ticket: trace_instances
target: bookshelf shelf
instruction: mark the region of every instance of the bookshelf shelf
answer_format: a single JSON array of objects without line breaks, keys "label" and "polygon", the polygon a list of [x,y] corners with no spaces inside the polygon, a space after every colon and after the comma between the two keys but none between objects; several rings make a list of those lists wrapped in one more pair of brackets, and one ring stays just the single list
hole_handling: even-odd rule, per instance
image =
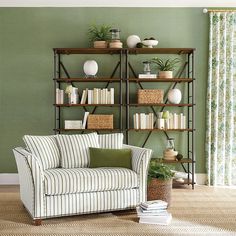
[{"label": "bookshelf shelf", "polygon": [[136,104],[127,104],[130,106],[140,107],[143,106],[153,106],[168,107],[184,107],[188,106],[186,107],[191,106],[189,107],[196,105],[194,104],[166,104],[162,103],[154,104],[138,104],[134,103]]},{"label": "bookshelf shelf", "polygon": [[178,161],[170,160],[161,159],[160,162],[168,164],[168,163],[173,164],[177,164],[180,163],[178,164],[183,163],[190,163],[194,162],[194,163],[196,162],[191,159],[185,158],[182,159]]},{"label": "bookshelf shelf", "polygon": [[120,129],[54,129],[54,131],[59,132],[64,132],[79,131],[84,131],[82,132],[87,131],[105,131],[116,132],[121,131],[122,133],[122,130]]},{"label": "bookshelf shelf", "polygon": [[115,82],[120,82],[121,79],[117,78],[54,78],[53,80],[57,81],[58,82],[64,83],[79,82],[86,82],[84,83],[91,82],[112,82],[110,83]]},{"label": "bookshelf shelf", "polygon": [[177,83],[185,82],[189,83],[194,81],[194,79],[186,78],[155,78],[157,79],[147,78],[143,79],[139,78],[129,78],[128,80],[131,82],[139,83],[140,82],[169,82],[167,83],[179,82]]},{"label": "bookshelf shelf", "polygon": [[116,107],[123,106],[123,104],[53,104],[54,106],[59,107]]},{"label": "bookshelf shelf", "polygon": [[192,132],[196,130],[192,129],[160,129],[156,128],[152,129],[134,129],[132,128],[127,130],[132,131],[137,131],[135,132],[142,131],[155,131],[164,132],[162,131],[167,132],[172,132],[174,131],[179,132],[183,132],[185,131]]}]

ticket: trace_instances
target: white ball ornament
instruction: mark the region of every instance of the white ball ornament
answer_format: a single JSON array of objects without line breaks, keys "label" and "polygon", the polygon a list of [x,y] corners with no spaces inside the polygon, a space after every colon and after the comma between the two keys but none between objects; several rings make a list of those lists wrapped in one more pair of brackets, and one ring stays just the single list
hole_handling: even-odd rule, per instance
[{"label": "white ball ornament", "polygon": [[84,64],[83,68],[84,72],[85,73],[87,77],[92,76],[92,77],[96,76],[96,75],[98,71],[98,65],[96,61],[94,60],[87,60]]},{"label": "white ball ornament", "polygon": [[182,98],[182,94],[180,90],[178,89],[171,89],[170,91],[169,89],[168,96],[168,101],[173,104],[178,104],[180,103]]},{"label": "white ball ornament", "polygon": [[140,40],[139,36],[135,35],[130,35],[127,39],[127,41],[126,42],[128,47],[131,48],[135,48],[137,44],[137,43],[141,42],[141,38]]}]

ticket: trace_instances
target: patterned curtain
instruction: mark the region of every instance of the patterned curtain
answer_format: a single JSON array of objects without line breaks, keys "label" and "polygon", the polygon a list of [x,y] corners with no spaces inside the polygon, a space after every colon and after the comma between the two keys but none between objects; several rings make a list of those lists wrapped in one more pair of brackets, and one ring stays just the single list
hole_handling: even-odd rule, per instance
[{"label": "patterned curtain", "polygon": [[209,61],[208,83],[207,100],[207,120],[206,143],[207,173],[208,171],[208,184],[213,186],[222,185],[236,185],[236,76],[235,72],[236,58],[236,17],[236,13],[225,12],[221,13],[217,12],[212,12],[210,15],[210,26]]}]

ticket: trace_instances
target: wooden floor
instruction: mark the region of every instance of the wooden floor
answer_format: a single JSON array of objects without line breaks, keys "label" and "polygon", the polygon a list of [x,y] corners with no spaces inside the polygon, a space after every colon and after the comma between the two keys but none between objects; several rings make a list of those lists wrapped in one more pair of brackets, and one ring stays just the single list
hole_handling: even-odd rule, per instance
[{"label": "wooden floor", "polygon": [[18,235],[31,236],[40,235],[51,236],[78,235],[89,236],[93,235],[98,236],[129,236],[138,235],[142,236],[167,235],[207,235],[217,236],[229,235],[236,236],[236,189],[222,188],[216,188],[204,186],[196,186],[194,191],[188,186],[172,190],[172,204],[168,211],[172,213],[173,218],[171,224],[167,226],[147,225],[138,223],[138,219],[134,210],[109,213],[95,214],[79,216],[50,219],[44,220],[42,226],[35,227],[31,224],[32,220],[22,205],[20,199],[18,186],[0,186],[0,235],[9,236]]}]

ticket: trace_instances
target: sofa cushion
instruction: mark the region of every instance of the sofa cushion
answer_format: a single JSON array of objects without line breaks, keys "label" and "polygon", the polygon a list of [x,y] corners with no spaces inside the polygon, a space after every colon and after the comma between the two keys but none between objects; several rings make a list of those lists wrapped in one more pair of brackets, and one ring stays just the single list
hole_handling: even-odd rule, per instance
[{"label": "sofa cushion", "polygon": [[88,167],[89,165],[89,147],[94,147],[99,148],[98,137],[97,133],[90,133],[90,134],[68,135],[57,135],[56,138],[57,139],[61,155],[61,166],[64,168],[79,168]]},{"label": "sofa cushion", "polygon": [[134,188],[138,187],[138,178],[136,172],[129,169],[123,168],[98,168],[94,169],[86,168],[78,168],[68,169],[59,168],[55,169],[49,169],[44,172],[45,176],[44,187],[46,195],[52,195],[72,193],[87,192],[127,189]]},{"label": "sofa cushion", "polygon": [[117,149],[121,149],[123,145],[123,139],[124,135],[121,133],[114,133],[110,134],[104,134],[98,135],[98,137],[100,148],[104,148]]},{"label": "sofa cushion", "polygon": [[90,168],[107,167],[121,167],[125,168],[132,169],[132,154],[131,149],[115,149],[95,148],[91,148],[90,146],[89,150],[90,154]]},{"label": "sofa cushion", "polygon": [[23,141],[24,141],[27,148],[33,155],[37,156],[41,163],[43,170],[53,168],[59,167],[60,163],[60,155],[55,136],[38,136],[24,135],[23,137]]}]

